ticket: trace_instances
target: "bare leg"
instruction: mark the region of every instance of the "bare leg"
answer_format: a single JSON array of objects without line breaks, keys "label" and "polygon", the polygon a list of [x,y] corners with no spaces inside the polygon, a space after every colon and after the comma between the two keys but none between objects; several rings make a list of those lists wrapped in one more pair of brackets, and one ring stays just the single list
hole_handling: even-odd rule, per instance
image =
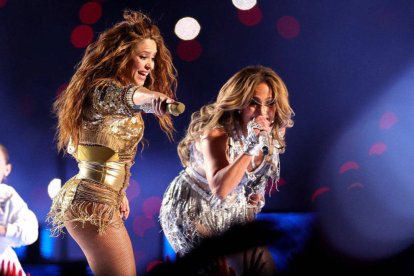
[{"label": "bare leg", "polygon": [[72,237],[78,244],[85,255],[94,275],[109,275],[136,276],[136,269],[132,246],[130,238],[123,223],[118,224],[121,226],[111,226],[107,227],[105,233],[100,236],[97,230],[97,227],[86,222],[84,226],[80,222],[65,222],[65,226],[67,230]]}]

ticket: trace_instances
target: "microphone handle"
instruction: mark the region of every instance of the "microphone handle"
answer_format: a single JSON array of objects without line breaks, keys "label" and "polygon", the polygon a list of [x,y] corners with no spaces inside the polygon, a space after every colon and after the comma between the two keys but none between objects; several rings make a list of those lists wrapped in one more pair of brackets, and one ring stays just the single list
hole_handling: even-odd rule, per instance
[{"label": "microphone handle", "polygon": [[[170,114],[174,116],[177,116],[184,112],[185,108],[185,106],[183,103],[179,102],[176,102],[172,103],[167,103],[166,106],[166,113]],[[144,103],[146,104],[138,105],[134,105],[134,110],[138,111],[142,111],[146,113],[155,113],[153,107],[151,103]]]},{"label": "microphone handle", "polygon": [[262,149],[263,154],[266,155],[269,153],[269,146],[268,137],[266,131],[262,130],[259,134],[259,142],[262,146],[261,151]]}]

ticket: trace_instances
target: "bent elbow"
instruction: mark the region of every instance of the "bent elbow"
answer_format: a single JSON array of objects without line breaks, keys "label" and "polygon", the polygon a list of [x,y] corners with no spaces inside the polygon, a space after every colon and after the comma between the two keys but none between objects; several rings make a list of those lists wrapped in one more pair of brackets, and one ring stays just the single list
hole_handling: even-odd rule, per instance
[{"label": "bent elbow", "polygon": [[224,182],[222,177],[217,177],[217,174],[216,176],[209,179],[208,177],[208,183],[211,191],[213,195],[217,198],[221,200],[225,200],[232,190],[230,189],[228,184],[225,180]]},{"label": "bent elbow", "polygon": [[224,191],[223,189],[217,188],[212,190],[212,194],[216,197],[221,200],[225,200],[228,195],[228,192]]}]

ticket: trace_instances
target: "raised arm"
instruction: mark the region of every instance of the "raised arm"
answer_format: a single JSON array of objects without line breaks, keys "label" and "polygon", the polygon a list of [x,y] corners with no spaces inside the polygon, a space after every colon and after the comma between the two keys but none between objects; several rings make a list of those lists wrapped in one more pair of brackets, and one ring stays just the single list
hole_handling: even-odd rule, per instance
[{"label": "raised arm", "polygon": [[201,150],[204,158],[206,177],[213,195],[214,194],[221,199],[227,198],[225,197],[238,186],[251,160],[252,156],[246,154],[242,154],[235,159],[234,162],[230,163],[227,152],[228,135],[222,129],[216,128],[209,132],[201,141]]}]

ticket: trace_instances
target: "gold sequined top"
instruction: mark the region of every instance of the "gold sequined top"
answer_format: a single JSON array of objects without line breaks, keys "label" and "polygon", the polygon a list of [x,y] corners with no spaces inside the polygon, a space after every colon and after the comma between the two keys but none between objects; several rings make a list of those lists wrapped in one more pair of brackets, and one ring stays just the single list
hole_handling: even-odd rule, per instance
[{"label": "gold sequined top", "polygon": [[139,87],[133,86],[120,87],[113,83],[109,83],[104,87],[95,89],[88,101],[90,105],[86,107],[82,116],[82,123],[79,138],[79,144],[75,147],[70,141],[67,151],[78,161],[79,173],[68,180],[53,200],[52,206],[47,218],[52,221],[52,233],[61,234],[65,221],[74,221],[89,222],[97,226],[100,233],[104,232],[107,226],[119,220],[119,206],[126,189],[129,184],[130,171],[138,145],[143,136],[144,128],[144,123],[140,113],[136,111],[132,100],[133,94]]},{"label": "gold sequined top", "polygon": [[134,112],[132,98],[133,94],[138,87],[134,86],[120,87],[112,83],[108,83],[110,84],[102,89],[97,89],[93,92],[91,100],[92,104],[89,108],[85,110],[83,118],[82,127],[79,137],[79,145],[99,145],[107,147],[113,150],[119,156],[119,161],[124,162],[133,161],[138,144],[142,138],[144,130],[144,124],[140,113]]}]

